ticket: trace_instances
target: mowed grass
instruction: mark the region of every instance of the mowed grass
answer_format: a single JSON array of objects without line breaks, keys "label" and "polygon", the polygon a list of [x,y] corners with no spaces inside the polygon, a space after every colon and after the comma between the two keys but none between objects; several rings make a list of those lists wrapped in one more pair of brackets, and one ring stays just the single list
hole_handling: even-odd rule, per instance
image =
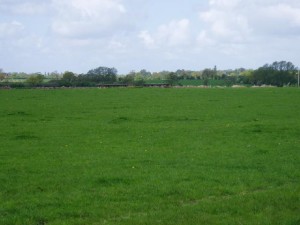
[{"label": "mowed grass", "polygon": [[183,89],[130,88],[124,89],[10,90],[0,90],[0,225],[57,225],[144,224],[148,225],[152,224],[265,225],[271,224],[286,225],[300,225],[300,89],[287,88],[251,89]]}]

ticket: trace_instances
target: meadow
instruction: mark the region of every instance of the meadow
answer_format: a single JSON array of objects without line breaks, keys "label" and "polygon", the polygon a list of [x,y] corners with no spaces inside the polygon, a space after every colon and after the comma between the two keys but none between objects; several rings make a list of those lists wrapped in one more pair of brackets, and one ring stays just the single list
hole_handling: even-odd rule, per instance
[{"label": "meadow", "polygon": [[202,224],[209,225],[300,225],[300,89],[292,88],[246,88],[238,89],[228,88],[212,89],[185,88],[179,89],[135,88],[98,89],[56,89],[0,90],[0,224],[7,225],[135,225],[139,224],[148,225]]}]

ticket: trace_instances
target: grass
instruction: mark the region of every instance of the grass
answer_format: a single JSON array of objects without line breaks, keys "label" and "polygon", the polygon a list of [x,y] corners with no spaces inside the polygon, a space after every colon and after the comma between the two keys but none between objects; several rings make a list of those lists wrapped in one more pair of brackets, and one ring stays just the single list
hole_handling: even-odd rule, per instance
[{"label": "grass", "polygon": [[0,225],[46,225],[155,224],[177,224],[266,225],[270,224],[287,225],[300,225],[300,97],[300,90],[291,88],[253,89],[192,89],[123,88],[117,89],[4,90],[0,91]]}]

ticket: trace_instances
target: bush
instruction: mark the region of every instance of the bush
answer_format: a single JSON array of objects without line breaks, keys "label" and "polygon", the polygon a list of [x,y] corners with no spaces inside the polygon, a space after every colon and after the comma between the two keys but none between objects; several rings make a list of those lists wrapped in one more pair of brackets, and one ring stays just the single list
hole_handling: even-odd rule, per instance
[{"label": "bush", "polygon": [[34,87],[38,86],[42,84],[44,79],[44,76],[40,74],[35,75],[31,76],[26,80],[26,84],[27,83],[30,85],[28,86],[32,86]]},{"label": "bush", "polygon": [[14,88],[25,88],[28,86],[24,83],[18,82],[13,82],[15,83],[11,83],[10,82],[9,87]]}]

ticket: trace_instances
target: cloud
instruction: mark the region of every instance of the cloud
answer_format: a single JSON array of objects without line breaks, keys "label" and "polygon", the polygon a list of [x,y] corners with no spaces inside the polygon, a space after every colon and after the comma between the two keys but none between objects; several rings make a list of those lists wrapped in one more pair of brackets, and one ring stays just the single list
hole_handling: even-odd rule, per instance
[{"label": "cloud", "polygon": [[251,33],[251,29],[249,26],[247,17],[246,17],[242,15],[230,14],[224,11],[214,9],[207,12],[201,13],[199,17],[203,20],[202,21],[208,24],[208,31],[214,38],[221,39],[224,41],[232,41],[236,42],[238,41],[242,41]]},{"label": "cloud", "polygon": [[279,5],[274,5],[267,8],[266,7],[265,15],[270,18],[277,20],[282,20],[285,22],[289,22],[287,23],[291,26],[295,26],[299,27],[300,25],[300,7],[298,8],[292,7],[291,5],[285,4],[277,4]]},{"label": "cloud", "polygon": [[12,10],[13,13],[20,14],[26,14],[30,15],[43,14],[45,11],[46,13],[47,5],[44,3],[40,3],[36,4],[36,3],[25,2],[17,5]]},{"label": "cloud", "polygon": [[208,36],[207,31],[204,30],[200,32],[197,37],[196,40],[197,45],[200,47],[212,46],[215,45],[215,41],[211,38]]},{"label": "cloud", "polygon": [[150,34],[148,30],[144,30],[140,32],[138,36],[143,42],[147,48],[154,48],[155,46],[155,41],[151,34]]},{"label": "cloud", "polygon": [[49,7],[47,7],[49,4],[49,2],[47,1],[42,2],[37,0],[23,1],[19,0],[0,0],[0,12],[4,14],[8,14],[25,15],[33,15],[42,14],[46,12]]},{"label": "cloud", "polygon": [[222,9],[223,10],[229,10],[235,8],[239,5],[240,1],[241,0],[210,0],[209,2],[210,6]]},{"label": "cloud", "polygon": [[15,38],[19,36],[25,28],[23,24],[17,21],[11,21],[13,22],[8,22],[0,23],[0,39]]},{"label": "cloud", "polygon": [[108,36],[123,31],[128,26],[126,18],[127,11],[121,0],[88,0],[90,1],[82,0],[53,0],[52,4],[57,13],[53,21],[52,28],[55,33],[63,37],[70,38],[96,38]]},{"label": "cloud", "polygon": [[241,41],[248,41],[248,37],[252,37],[258,35],[271,36],[275,34],[292,35],[296,33],[300,33],[300,6],[299,2],[291,0],[282,3],[282,1],[276,0],[258,1],[260,0],[210,0],[209,9],[205,11],[200,11],[200,19],[206,28],[206,32],[215,38],[225,38],[234,42]]},{"label": "cloud", "polygon": [[187,19],[182,19],[180,20],[174,20],[167,24],[160,25],[157,29],[157,30],[152,33],[151,34],[149,30],[144,30],[139,33],[139,37],[142,41],[146,47],[151,48],[166,46],[170,47],[186,45],[189,44],[190,36],[190,21]]},{"label": "cloud", "polygon": [[300,2],[297,0],[233,0],[210,0],[206,8],[204,7],[199,10],[198,30],[197,41],[197,51],[209,56],[213,51],[215,56],[214,60],[218,61],[220,65],[238,63],[250,66],[283,59],[293,61],[299,56],[295,53],[299,51],[298,43],[300,38]]},{"label": "cloud", "polygon": [[206,31],[201,31],[201,33],[205,32],[207,36],[210,36],[209,39],[221,40],[224,42],[242,42],[246,40],[249,35],[251,35],[252,30],[249,24],[249,19],[245,13],[241,11],[240,0],[210,0],[210,9],[206,11],[200,12],[199,16],[201,21],[204,25]]},{"label": "cloud", "polygon": [[34,67],[45,71],[70,69],[83,72],[98,65],[111,65],[127,71],[138,68],[144,68],[153,70],[174,69],[178,67],[190,69],[216,65],[227,68],[236,66],[255,67],[267,62],[278,60],[299,61],[300,21],[300,0],[215,0],[199,1],[195,0],[185,1],[175,0],[157,1],[133,0],[0,0],[0,56],[6,60],[4,63],[13,70],[24,70],[31,71]]},{"label": "cloud", "polygon": [[293,35],[300,35],[300,6],[295,4],[295,5],[279,3],[270,5],[257,9],[257,17],[252,19],[252,25],[260,34],[265,35],[276,35],[280,36]]}]

